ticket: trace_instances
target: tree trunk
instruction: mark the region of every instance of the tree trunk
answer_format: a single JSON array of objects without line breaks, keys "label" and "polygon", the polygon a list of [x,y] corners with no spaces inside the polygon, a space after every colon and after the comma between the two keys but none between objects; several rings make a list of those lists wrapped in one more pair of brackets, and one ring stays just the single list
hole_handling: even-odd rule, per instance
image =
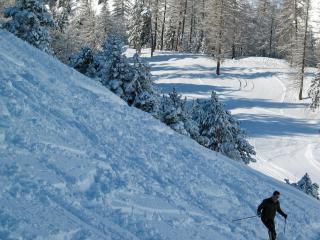
[{"label": "tree trunk", "polygon": [[235,43],[233,41],[232,48],[232,59],[235,59],[236,55]]},{"label": "tree trunk", "polygon": [[[150,23],[149,27],[150,26],[149,32],[150,30],[150,41],[149,39],[150,43],[149,41],[150,45],[150,55],[152,59],[153,55],[153,50],[154,36],[152,22],[153,16],[152,11],[151,0],[149,0],[148,3],[148,8],[151,13],[151,15],[149,19],[150,20],[149,25]],[[144,5],[144,2],[143,3]]]},{"label": "tree trunk", "polygon": [[164,40],[164,35],[166,20],[167,3],[167,0],[165,0],[163,19],[161,33],[161,45],[160,49],[163,50]]},{"label": "tree trunk", "polygon": [[302,100],[302,96],[304,80],[305,67],[306,63],[306,54],[307,36],[308,30],[309,16],[310,4],[310,0],[307,0],[307,4],[305,24],[304,38],[303,45],[303,53],[302,60],[300,84],[299,95],[299,100]]},{"label": "tree trunk", "polygon": [[191,47],[193,34],[194,28],[194,20],[195,16],[194,11],[194,0],[192,0],[192,10],[190,22],[190,31],[189,44],[190,49]]},{"label": "tree trunk", "polygon": [[155,22],[153,40],[151,48],[152,53],[151,56],[153,56],[157,45],[157,40],[158,24],[158,6],[159,0],[156,0],[156,4],[155,9],[156,9],[155,14]]},{"label": "tree trunk", "polygon": [[237,32],[236,28],[238,27],[236,23],[237,23],[236,13],[237,11],[237,1],[235,0],[233,0],[233,25],[232,46],[232,59],[235,59],[236,55],[236,32]]},{"label": "tree trunk", "polygon": [[219,31],[217,47],[217,61],[216,74],[219,75],[220,75],[221,58],[222,50],[222,46],[223,22],[224,21],[223,17],[223,13],[224,1],[222,0],[220,2],[220,8],[219,25]]},{"label": "tree trunk", "polygon": [[182,45],[184,39],[185,25],[187,10],[187,4],[188,0],[185,0],[183,15],[182,22],[182,28],[181,33],[180,44],[178,45]]},{"label": "tree trunk", "polygon": [[202,13],[201,15],[202,19],[201,28],[200,39],[199,44],[197,48],[197,52],[199,52],[204,39],[204,32],[203,27],[204,29],[205,13],[205,0],[202,0]]},{"label": "tree trunk", "polygon": [[175,51],[178,51],[178,49],[180,45],[180,39],[179,41],[180,37],[181,24],[182,24],[180,21],[178,27],[177,32],[176,40],[175,47]]},{"label": "tree trunk", "polygon": [[220,75],[220,71],[221,61],[219,56],[217,59],[217,61],[216,74],[219,75]]},{"label": "tree trunk", "polygon": [[273,7],[271,19],[270,35],[269,42],[269,57],[272,57],[272,51],[273,39],[273,35],[274,19],[274,5]]}]

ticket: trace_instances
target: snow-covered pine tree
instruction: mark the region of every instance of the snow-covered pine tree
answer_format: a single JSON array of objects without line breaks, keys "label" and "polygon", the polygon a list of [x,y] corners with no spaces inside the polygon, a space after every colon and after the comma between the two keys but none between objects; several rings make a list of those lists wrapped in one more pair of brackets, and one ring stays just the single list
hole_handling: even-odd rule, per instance
[{"label": "snow-covered pine tree", "polygon": [[286,183],[295,187],[305,193],[319,200],[319,185],[316,183],[312,183],[312,181],[308,173],[307,173],[296,183],[289,183],[291,182],[287,179],[285,179]]},{"label": "snow-covered pine tree", "polygon": [[125,91],[127,98],[127,102],[131,105],[150,113],[154,114],[156,112],[159,100],[159,95],[156,90],[152,81],[151,69],[149,64],[142,59],[137,53],[133,57],[133,68],[134,74],[132,79],[125,87]]},{"label": "snow-covered pine tree", "polygon": [[38,48],[50,54],[54,54],[51,47],[51,39],[48,28],[55,25],[52,17],[44,5],[42,0],[17,0],[15,6],[11,7],[5,9],[4,16],[11,19],[3,25],[6,29],[14,34],[18,37],[28,42]]},{"label": "snow-covered pine tree", "polygon": [[184,103],[181,98],[181,94],[180,96],[174,88],[173,91],[169,93],[169,96],[167,96],[163,95],[162,100],[161,98],[159,109],[156,117],[176,131],[184,135],[188,135],[187,131],[184,128],[184,126],[183,121],[185,112],[184,109],[185,104]]},{"label": "snow-covered pine tree", "polygon": [[255,152],[252,146],[247,142],[244,130],[241,129],[238,121],[233,118],[229,111],[225,111],[223,104],[219,101],[216,93],[212,91],[211,100],[198,100],[196,105],[193,110],[193,119],[198,123],[200,136],[202,136],[206,147],[219,152],[237,161],[242,161],[246,164],[255,160],[252,156]]},{"label": "snow-covered pine tree", "polygon": [[133,77],[133,71],[125,55],[123,54],[124,52],[123,46],[124,46],[121,36],[113,35],[109,35],[106,42],[103,47],[103,51],[99,55],[97,58],[98,71],[97,76],[99,77],[102,84],[107,87],[116,94],[125,100],[124,84],[129,82]]},{"label": "snow-covered pine tree", "polygon": [[128,105],[136,107],[150,113],[155,114],[158,106],[159,96],[152,82],[150,68],[149,64],[144,61],[136,53],[133,57],[133,62],[131,65],[124,54],[123,43],[119,36],[110,35],[103,47],[103,50],[95,54],[91,48],[82,48],[80,52],[71,56],[69,64],[78,71],[92,78],[99,79],[101,83],[112,91],[128,103]]},{"label": "snow-covered pine tree", "polygon": [[310,97],[312,102],[310,106],[312,110],[313,109],[316,109],[320,107],[320,64],[318,64],[319,66],[318,71],[319,71],[314,79],[312,80],[310,88],[308,92],[309,97]]},{"label": "snow-covered pine tree", "polygon": [[87,76],[91,77],[95,77],[96,73],[94,67],[94,54],[92,50],[88,47],[83,47],[79,52],[74,54],[70,56],[69,63],[69,65],[81,73]]},{"label": "snow-covered pine tree", "polygon": [[319,199],[319,185],[315,183],[312,183],[310,176],[306,173],[302,178],[301,180],[296,183],[298,188],[309,195],[310,195],[318,199]]},{"label": "snow-covered pine tree", "polygon": [[184,135],[189,136],[199,142],[199,134],[197,125],[195,121],[193,121],[191,116],[186,107],[186,100],[183,100],[176,90],[174,89],[168,96],[165,95],[161,98],[159,107],[155,117],[179,133]]}]

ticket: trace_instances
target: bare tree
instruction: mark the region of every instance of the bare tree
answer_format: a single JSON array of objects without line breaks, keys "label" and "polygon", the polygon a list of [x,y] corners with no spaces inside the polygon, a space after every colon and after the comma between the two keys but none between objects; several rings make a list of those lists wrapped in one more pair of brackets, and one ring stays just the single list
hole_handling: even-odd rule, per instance
[{"label": "bare tree", "polygon": [[302,51],[302,59],[300,75],[300,79],[299,94],[299,100],[302,100],[303,90],[305,73],[306,61],[307,42],[308,31],[309,23],[309,18],[310,4],[310,0],[306,0],[305,5],[305,11],[306,13],[304,21],[304,30],[302,46],[303,50]]}]

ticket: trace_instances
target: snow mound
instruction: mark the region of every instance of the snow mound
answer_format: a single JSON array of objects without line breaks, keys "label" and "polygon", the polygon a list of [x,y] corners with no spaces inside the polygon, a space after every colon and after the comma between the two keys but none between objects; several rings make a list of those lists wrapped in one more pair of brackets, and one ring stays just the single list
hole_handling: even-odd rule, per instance
[{"label": "snow mound", "polygon": [[[286,236],[290,239],[318,240],[320,236],[319,202],[288,186],[198,145],[193,141],[176,133],[144,112],[129,107],[120,99],[103,87],[4,31],[0,31],[0,234],[0,239],[156,239],[205,239],[230,240],[266,239],[267,232],[257,218],[241,222],[232,222],[232,219],[255,214],[257,205],[276,188],[282,193],[282,207],[289,215]],[[282,227],[283,221],[279,218],[277,227]]]}]

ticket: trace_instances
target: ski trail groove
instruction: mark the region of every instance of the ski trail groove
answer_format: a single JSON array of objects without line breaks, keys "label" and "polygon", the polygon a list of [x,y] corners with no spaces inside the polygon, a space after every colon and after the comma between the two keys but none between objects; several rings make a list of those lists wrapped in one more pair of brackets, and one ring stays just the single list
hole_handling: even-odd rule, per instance
[{"label": "ski trail groove", "polygon": [[318,162],[315,158],[313,153],[315,146],[315,144],[311,143],[309,143],[306,148],[305,153],[306,154],[304,154],[309,163],[315,167],[313,168],[316,168],[319,172],[320,170],[320,162]]}]

